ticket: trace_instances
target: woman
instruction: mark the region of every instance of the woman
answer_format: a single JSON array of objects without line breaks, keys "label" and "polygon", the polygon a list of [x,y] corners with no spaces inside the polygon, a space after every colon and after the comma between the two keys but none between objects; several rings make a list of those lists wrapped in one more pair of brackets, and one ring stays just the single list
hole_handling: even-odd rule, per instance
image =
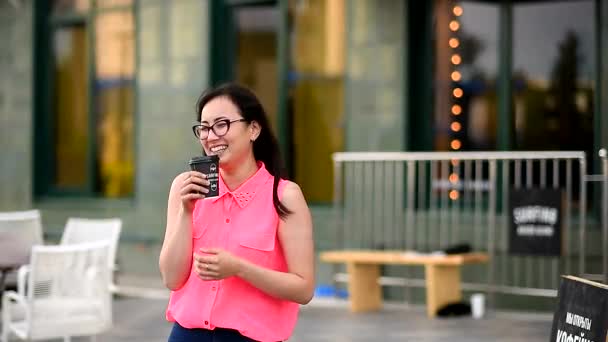
[{"label": "woman", "polygon": [[282,178],[280,153],[263,108],[254,94],[242,86],[227,84],[203,93],[197,102],[197,116],[199,123],[192,128],[206,155],[219,155],[220,191],[218,197],[204,198],[209,184],[205,175],[195,171],[184,172],[174,179],[169,195],[166,231],[159,261],[159,266],[164,283],[172,292],[166,314],[168,320],[175,323],[168,341],[280,341],[288,339],[296,323],[299,305],[308,303],[312,298],[314,286],[314,252],[311,215],[299,186]]}]

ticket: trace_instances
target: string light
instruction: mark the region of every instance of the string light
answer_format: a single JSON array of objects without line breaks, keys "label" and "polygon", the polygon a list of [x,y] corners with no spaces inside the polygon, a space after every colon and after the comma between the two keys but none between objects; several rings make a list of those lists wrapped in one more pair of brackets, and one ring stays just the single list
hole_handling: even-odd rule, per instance
[{"label": "string light", "polygon": [[459,197],[459,192],[456,190],[451,190],[449,193],[449,198],[452,200],[457,200]]},{"label": "string light", "polygon": [[453,20],[449,23],[449,27],[452,31],[457,32],[460,27],[460,25],[458,21],[457,20]]},{"label": "string light", "polygon": [[463,10],[461,6],[455,5],[457,6],[454,6],[453,10],[453,14],[458,17],[462,15],[463,14]]},{"label": "string light", "polygon": [[[464,12],[462,7],[458,5],[454,5],[452,8],[453,19],[449,22],[449,28],[455,35],[460,28],[460,26],[458,19]],[[462,62],[462,58],[455,50],[450,57],[451,64],[455,67],[459,66]],[[464,93],[463,89],[456,84],[452,90],[452,94],[455,99],[459,99],[463,97]],[[451,81],[456,82],[460,82],[462,79],[462,73],[455,68],[450,74]],[[459,116],[462,112],[462,108],[458,103],[453,103],[451,107],[451,114],[455,117]],[[463,143],[458,139],[455,138],[450,141],[450,148],[456,151],[461,149]],[[460,45],[460,40],[454,36],[447,41],[451,49],[457,49]],[[453,120],[450,125],[451,131],[455,133],[461,131],[462,127],[461,123],[456,120]],[[457,171],[450,173],[449,180],[451,184],[458,184],[459,178]],[[452,189],[449,193],[449,198],[454,201],[459,198],[459,191]],[[458,165],[458,159],[452,159],[452,164],[454,168]]]},{"label": "string light", "polygon": [[452,48],[457,48],[460,44],[459,40],[456,38],[450,38],[449,41],[449,46]]}]

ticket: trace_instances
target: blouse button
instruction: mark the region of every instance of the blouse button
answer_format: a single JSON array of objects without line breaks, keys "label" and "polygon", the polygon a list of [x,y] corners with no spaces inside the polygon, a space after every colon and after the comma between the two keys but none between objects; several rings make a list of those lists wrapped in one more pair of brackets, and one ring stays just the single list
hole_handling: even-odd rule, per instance
[{"label": "blouse button", "polygon": [[204,324],[207,325],[208,325],[208,321],[204,321]]},{"label": "blouse button", "polygon": [[230,219],[228,217],[225,221],[226,223],[230,223]]}]

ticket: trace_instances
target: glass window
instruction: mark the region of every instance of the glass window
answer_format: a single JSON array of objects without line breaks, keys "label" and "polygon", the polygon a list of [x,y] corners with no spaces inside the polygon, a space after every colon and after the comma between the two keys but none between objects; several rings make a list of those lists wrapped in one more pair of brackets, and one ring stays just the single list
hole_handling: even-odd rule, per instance
[{"label": "glass window", "polygon": [[491,150],[496,148],[496,133],[497,101],[496,84],[498,75],[497,56],[498,34],[498,6],[470,1],[452,2],[437,0],[435,7],[435,50],[434,81],[435,95],[434,99],[435,149],[440,150]]},{"label": "glass window", "polygon": [[[133,191],[134,163],[133,101],[134,97],[133,85],[135,68],[134,22],[132,8],[120,8],[110,11],[101,11],[90,13],[89,2],[81,1],[54,1],[54,10],[82,10],[81,16],[49,14],[51,55],[49,92],[52,106],[49,111],[50,123],[41,136],[50,136],[50,140],[44,142],[47,154],[53,172],[40,176],[45,179],[42,188],[54,193],[77,193],[113,197],[130,195]],[[98,5],[111,2],[97,1]],[[93,21],[84,19],[92,15]]]},{"label": "glass window", "polygon": [[[593,109],[595,66],[595,45],[594,14],[595,2],[591,0],[568,2],[547,2],[515,5],[513,15],[513,87],[515,122],[515,133],[514,146],[520,150],[587,150],[590,157],[593,146]],[[542,16],[543,21],[537,20]]]}]

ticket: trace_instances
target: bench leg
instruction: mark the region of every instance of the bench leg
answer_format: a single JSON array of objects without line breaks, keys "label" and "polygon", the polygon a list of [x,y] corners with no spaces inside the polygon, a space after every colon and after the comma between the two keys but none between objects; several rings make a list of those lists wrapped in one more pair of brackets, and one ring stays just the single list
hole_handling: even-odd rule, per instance
[{"label": "bench leg", "polygon": [[461,301],[462,297],[461,286],[461,281],[460,266],[430,265],[425,265],[426,281],[426,296],[427,316],[430,318],[436,317],[438,309],[447,304]]},{"label": "bench leg", "polygon": [[352,312],[361,312],[379,310],[382,305],[382,298],[381,287],[378,282],[380,274],[380,269],[379,265],[348,263],[347,266],[347,271],[349,276],[348,287],[351,309]]}]

